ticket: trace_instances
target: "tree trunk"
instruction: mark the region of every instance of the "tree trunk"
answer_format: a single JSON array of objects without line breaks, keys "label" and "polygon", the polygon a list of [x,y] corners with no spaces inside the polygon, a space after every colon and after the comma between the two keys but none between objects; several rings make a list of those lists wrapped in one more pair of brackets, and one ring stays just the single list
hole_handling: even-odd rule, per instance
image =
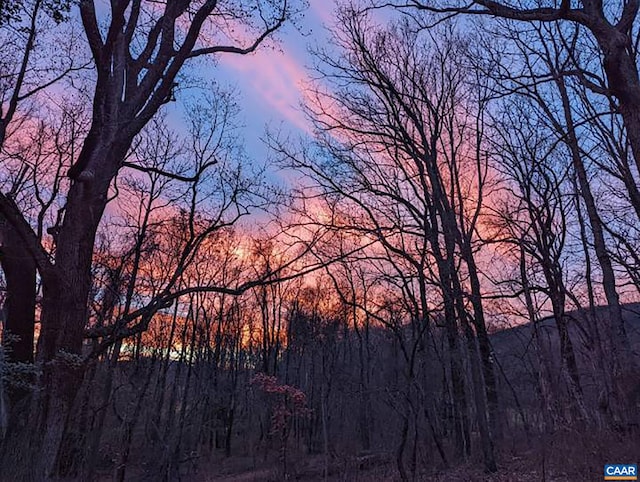
[{"label": "tree trunk", "polygon": [[489,425],[488,411],[485,388],[486,384],[483,380],[481,371],[478,366],[480,359],[480,355],[477,348],[476,337],[468,321],[463,320],[466,341],[470,359],[470,365],[472,377],[472,385],[476,409],[476,416],[479,428],[484,465],[487,472],[492,473],[497,472],[497,467],[495,459],[493,443]]},{"label": "tree trunk", "polygon": [[450,364],[453,405],[454,425],[455,452],[454,457],[458,460],[463,460],[466,456],[470,454],[470,440],[469,427],[465,389],[464,376],[458,340],[458,332],[454,316],[450,314],[450,318],[445,315],[446,332],[449,351],[449,360]]},{"label": "tree trunk", "polygon": [[491,345],[487,331],[483,305],[482,300],[482,292],[477,268],[471,247],[468,243],[464,242],[462,248],[462,252],[468,268],[471,287],[471,300],[474,312],[473,321],[476,333],[486,393],[489,422],[493,438],[498,439],[501,437],[501,428],[498,410],[499,405],[498,398],[497,382],[495,374]]},{"label": "tree trunk", "polygon": [[[540,258],[540,262],[546,281],[554,319],[558,333],[560,345],[560,358],[561,362],[560,371],[566,383],[570,398],[571,410],[574,416],[580,420],[588,420],[588,415],[585,405],[578,367],[565,313],[565,306],[567,291],[563,279],[563,270],[558,257],[552,255],[548,246],[552,243],[539,243],[538,249]],[[540,232],[545,228],[541,227]]]},{"label": "tree trunk", "polygon": [[34,363],[34,336],[36,297],[36,266],[35,261],[18,235],[8,222],[0,219],[0,264],[4,273],[7,289],[7,297],[5,301],[5,321],[2,342],[9,362]]},{"label": "tree trunk", "polygon": [[[620,302],[616,286],[616,280],[611,259],[607,250],[602,221],[597,210],[596,203],[592,193],[576,135],[569,99],[565,84],[563,79],[558,79],[557,84],[561,95],[567,131],[567,142],[580,189],[580,193],[584,201],[588,217],[592,230],[595,253],[602,271],[602,281],[606,299],[609,308],[614,359],[614,372],[625,368],[630,370],[634,367],[635,362],[624,324]],[[638,117],[637,129],[638,139],[638,154],[636,161],[640,160],[640,117]],[[632,129],[627,125],[627,131]],[[640,107],[640,100],[637,105]]]},{"label": "tree trunk", "polygon": [[612,26],[600,25],[598,29],[593,27],[592,31],[603,53],[603,65],[607,80],[608,87],[611,93],[619,101],[618,110],[622,118],[637,167],[640,173],[640,82],[635,58],[632,49],[630,37]]},{"label": "tree trunk", "polygon": [[[91,284],[91,268],[96,231],[106,205],[108,188],[119,164],[117,160],[122,158],[128,149],[130,143],[126,142],[115,145],[96,143],[94,148],[82,152],[94,164],[104,168],[91,179],[74,182],[70,188],[65,215],[61,228],[56,251],[55,266],[57,280],[44,287],[42,313],[42,328],[38,349],[38,358],[44,365],[42,385],[44,390],[43,411],[44,431],[42,441],[42,468],[46,476],[55,476],[55,465],[67,417],[83,377],[83,364],[81,358],[84,331],[88,318],[88,301]],[[114,135],[105,128],[104,136]]]}]

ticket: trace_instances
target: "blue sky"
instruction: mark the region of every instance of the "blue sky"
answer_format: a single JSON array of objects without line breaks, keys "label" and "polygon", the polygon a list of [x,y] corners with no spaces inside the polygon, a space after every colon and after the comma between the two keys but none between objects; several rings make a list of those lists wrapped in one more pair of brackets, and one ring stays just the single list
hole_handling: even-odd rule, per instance
[{"label": "blue sky", "polygon": [[221,84],[232,86],[236,88],[241,111],[241,121],[245,126],[244,130],[245,146],[249,155],[259,163],[268,156],[268,151],[260,139],[264,134],[266,127],[281,128],[286,131],[304,133],[307,123],[299,107],[302,97],[302,92],[312,60],[308,52],[309,48],[315,44],[327,41],[329,35],[325,27],[333,22],[334,0],[312,0],[303,17],[298,23],[298,28],[288,25],[278,36],[278,42],[272,42],[253,54],[246,56],[225,55],[221,57],[215,71],[215,77]]}]

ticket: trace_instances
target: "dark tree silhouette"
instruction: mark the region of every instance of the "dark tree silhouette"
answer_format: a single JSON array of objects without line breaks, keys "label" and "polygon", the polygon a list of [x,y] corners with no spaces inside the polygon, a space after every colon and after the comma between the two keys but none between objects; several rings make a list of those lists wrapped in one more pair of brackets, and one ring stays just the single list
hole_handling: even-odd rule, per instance
[{"label": "dark tree silhouette", "polygon": [[[79,153],[68,173],[72,182],[66,195],[63,218],[58,228],[54,256],[50,257],[9,192],[0,193],[0,212],[18,235],[34,260],[43,283],[42,325],[38,356],[44,367],[41,408],[42,424],[41,455],[43,474],[55,474],[57,456],[72,402],[82,377],[80,356],[86,323],[95,237],[109,197],[108,192],[126,157],[136,136],[171,97],[177,87],[176,78],[189,59],[205,55],[251,53],[292,17],[295,9],[286,1],[223,5],[214,0],[194,3],[171,1],[159,5],[138,0],[113,2],[104,17],[92,0],[79,2],[79,11],[86,39],[95,67],[91,124]],[[232,23],[241,23],[250,37],[231,44],[219,43],[221,36],[234,37],[224,29]],[[31,48],[28,40],[25,53]],[[14,91],[20,96],[20,86]]]}]

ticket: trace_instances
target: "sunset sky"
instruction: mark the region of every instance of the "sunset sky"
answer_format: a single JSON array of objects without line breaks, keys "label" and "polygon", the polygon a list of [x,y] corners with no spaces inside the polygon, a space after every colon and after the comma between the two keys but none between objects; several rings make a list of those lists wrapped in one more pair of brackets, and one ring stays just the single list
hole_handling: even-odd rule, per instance
[{"label": "sunset sky", "polygon": [[393,480],[591,480],[598,474],[637,474],[640,426],[640,116],[640,1],[494,0],[101,0],[0,0],[0,375],[0,480]]},{"label": "sunset sky", "polygon": [[215,78],[222,83],[236,88],[241,110],[241,122],[246,126],[243,132],[247,151],[251,158],[259,162],[265,159],[268,155],[267,149],[261,140],[267,126],[276,129],[281,126],[283,130],[302,133],[308,130],[309,126],[299,107],[305,82],[310,78],[308,69],[312,63],[308,50],[318,44],[326,43],[329,35],[325,26],[331,26],[334,20],[335,0],[310,0],[310,4],[298,26],[298,30],[289,25],[278,37],[279,43],[268,46],[249,56],[238,56],[230,55],[222,56],[214,74]]}]

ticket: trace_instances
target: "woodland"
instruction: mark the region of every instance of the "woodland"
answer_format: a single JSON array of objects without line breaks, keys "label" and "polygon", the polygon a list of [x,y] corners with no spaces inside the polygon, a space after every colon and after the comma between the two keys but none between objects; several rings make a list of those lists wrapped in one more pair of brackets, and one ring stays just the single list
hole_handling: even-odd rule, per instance
[{"label": "woodland", "polygon": [[[636,463],[640,447],[640,31],[640,0],[336,0],[326,42],[313,43],[301,110],[310,128],[305,132],[271,126],[260,133],[243,130],[241,93],[216,78],[221,58],[251,63],[256,53],[276,49],[286,36],[298,35],[311,4],[293,0],[0,0],[0,481],[347,480],[562,481],[601,480],[604,463]],[[270,159],[258,160],[246,146],[248,136],[262,139]]]}]

